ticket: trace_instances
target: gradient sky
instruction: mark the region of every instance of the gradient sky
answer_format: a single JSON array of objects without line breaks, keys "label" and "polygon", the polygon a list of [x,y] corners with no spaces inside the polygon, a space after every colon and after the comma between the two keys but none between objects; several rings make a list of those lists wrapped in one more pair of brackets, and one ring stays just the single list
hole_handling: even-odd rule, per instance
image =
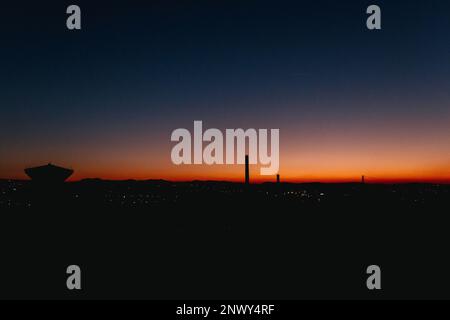
[{"label": "gradient sky", "polygon": [[[170,159],[170,133],[177,128],[193,129],[193,120],[203,120],[204,128],[280,128],[280,173],[284,181],[354,181],[364,173],[370,181],[450,181],[450,2],[442,0],[414,1],[410,0],[382,1],[242,1],[174,1],[94,1],[36,1],[32,4],[3,4],[1,9],[0,86],[0,178],[25,178],[24,168],[50,162],[75,169],[74,179],[97,177],[112,179],[243,179],[243,166],[174,166]],[[80,5],[82,12],[82,30],[74,32],[65,29],[66,7],[73,3]],[[367,5],[376,3],[382,8],[382,31],[368,31],[365,26]],[[256,167],[251,170],[257,180],[270,180],[274,177],[258,177]]]}]

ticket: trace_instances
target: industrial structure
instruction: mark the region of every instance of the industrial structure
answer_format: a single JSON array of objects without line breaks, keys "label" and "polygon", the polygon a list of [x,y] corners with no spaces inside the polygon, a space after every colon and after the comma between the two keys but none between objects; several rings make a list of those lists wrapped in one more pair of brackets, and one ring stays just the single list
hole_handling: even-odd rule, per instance
[{"label": "industrial structure", "polygon": [[249,157],[247,154],[245,157],[245,184],[249,185],[248,184],[250,183],[249,170]]},{"label": "industrial structure", "polygon": [[62,183],[72,175],[74,171],[73,170],[53,165],[50,163],[47,165],[30,168],[24,170],[27,175],[35,182],[46,184]]}]

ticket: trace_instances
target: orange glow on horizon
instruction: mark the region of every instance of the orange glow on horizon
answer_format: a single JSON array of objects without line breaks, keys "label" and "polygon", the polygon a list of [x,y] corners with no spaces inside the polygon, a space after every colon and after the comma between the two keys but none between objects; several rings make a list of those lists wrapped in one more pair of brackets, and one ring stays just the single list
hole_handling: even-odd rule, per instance
[{"label": "orange glow on horizon", "polygon": [[[357,156],[353,154],[349,159],[344,153],[335,153],[309,154],[305,153],[301,155],[292,154],[289,158],[281,156],[280,178],[282,182],[302,183],[311,182],[333,183],[360,182],[363,174],[367,183],[445,183],[450,183],[450,171],[444,161],[441,165],[436,165],[437,160],[432,157],[428,159],[422,157],[421,162],[413,158],[409,162],[407,156],[395,155],[389,158]],[[68,165],[63,161],[55,161],[54,164],[74,169],[74,174],[67,181],[77,181],[89,178],[98,178],[108,180],[144,180],[161,179],[171,181],[213,180],[218,181],[243,182],[244,178],[244,165],[174,165],[165,159],[155,159],[151,166],[142,159],[137,160],[131,158],[107,162],[87,162],[74,166]],[[250,177],[252,183],[276,182],[276,176],[260,176],[259,165],[250,165]],[[9,170],[15,174],[8,175],[3,172],[0,177],[10,179],[28,179],[23,170],[27,166],[23,164],[17,164]],[[41,165],[42,161],[35,164]]]},{"label": "orange glow on horizon", "polygon": [[[97,174],[89,174],[82,172],[76,172],[66,181],[71,182],[79,181],[84,179],[97,178],[105,180],[164,180],[178,182],[183,182],[196,180],[199,181],[219,181],[240,182],[244,182],[244,171],[236,173],[224,175],[219,171],[212,174],[191,174],[187,173],[183,174],[163,174],[159,175],[154,173],[138,172],[116,172]],[[393,175],[388,174],[375,177],[365,174],[365,179],[366,183],[384,184],[395,183],[433,183],[450,184],[450,176],[424,175],[405,174],[403,175]],[[346,174],[322,175],[306,174],[303,176],[293,174],[292,175],[280,173],[281,182],[296,183],[356,183],[361,181],[362,174]],[[263,176],[259,175],[253,170],[251,170],[250,177],[251,182],[255,183],[276,182],[276,176]],[[28,180],[29,178],[24,174],[2,177],[6,179]]]},{"label": "orange glow on horizon", "polygon": [[[398,121],[386,122],[378,126],[356,127],[315,122],[312,127],[287,127],[280,130],[280,166],[279,171],[282,182],[359,182],[362,175],[366,176],[366,183],[404,183],[409,182],[450,183],[450,130],[448,124],[450,117],[442,117],[440,121],[428,120],[429,123],[411,122],[400,127]],[[28,167],[41,165],[51,162],[57,165],[74,169],[75,173],[68,181],[76,181],[87,178],[98,178],[112,180],[136,180],[159,179],[174,181],[213,180],[240,182],[244,181],[244,165],[173,165],[169,156],[173,145],[170,141],[170,129],[165,135],[158,131],[155,137],[139,133],[134,141],[131,136],[123,136],[121,140],[114,135],[107,138],[91,138],[60,148],[35,145],[29,148],[17,148],[0,159],[0,178],[28,179],[23,170]],[[250,181],[257,183],[276,180],[276,176],[260,176],[258,165],[250,165]]]}]

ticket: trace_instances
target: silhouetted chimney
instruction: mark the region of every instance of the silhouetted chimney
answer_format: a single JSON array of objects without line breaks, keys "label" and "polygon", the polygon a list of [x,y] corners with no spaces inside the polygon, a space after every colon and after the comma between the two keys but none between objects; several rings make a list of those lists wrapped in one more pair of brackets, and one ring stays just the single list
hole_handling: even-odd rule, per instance
[{"label": "silhouetted chimney", "polygon": [[245,157],[245,184],[249,184],[250,183],[249,178],[249,157],[247,154]]},{"label": "silhouetted chimney", "polygon": [[281,175],[277,174],[277,184],[281,183],[280,182],[280,176]]},{"label": "silhouetted chimney", "polygon": [[363,175],[361,179],[361,183],[364,184],[365,184],[365,176]]}]

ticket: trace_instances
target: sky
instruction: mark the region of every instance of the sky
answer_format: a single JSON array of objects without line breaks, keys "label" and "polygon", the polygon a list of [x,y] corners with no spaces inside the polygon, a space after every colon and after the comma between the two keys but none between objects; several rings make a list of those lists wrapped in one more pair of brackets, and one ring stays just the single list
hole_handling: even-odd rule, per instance
[{"label": "sky", "polygon": [[[169,156],[175,143],[170,141],[171,132],[179,127],[193,131],[193,120],[202,120],[204,128],[280,128],[280,174],[283,181],[357,181],[364,174],[369,182],[402,181],[450,182],[450,2],[442,0],[414,1],[333,1],[329,0],[303,1],[221,1],[132,1],[121,1],[36,1],[31,4],[2,4],[0,26],[0,178],[26,179],[23,168],[51,163],[75,169],[72,180],[87,178],[119,179],[222,180],[243,180],[243,165],[173,165]],[[82,13],[82,30],[70,32],[66,27],[66,8],[71,4],[80,5]],[[366,8],[371,4],[380,5],[382,12],[382,30],[370,31],[366,28]],[[258,166],[251,166],[253,180],[266,181],[275,177],[259,176]]]}]

